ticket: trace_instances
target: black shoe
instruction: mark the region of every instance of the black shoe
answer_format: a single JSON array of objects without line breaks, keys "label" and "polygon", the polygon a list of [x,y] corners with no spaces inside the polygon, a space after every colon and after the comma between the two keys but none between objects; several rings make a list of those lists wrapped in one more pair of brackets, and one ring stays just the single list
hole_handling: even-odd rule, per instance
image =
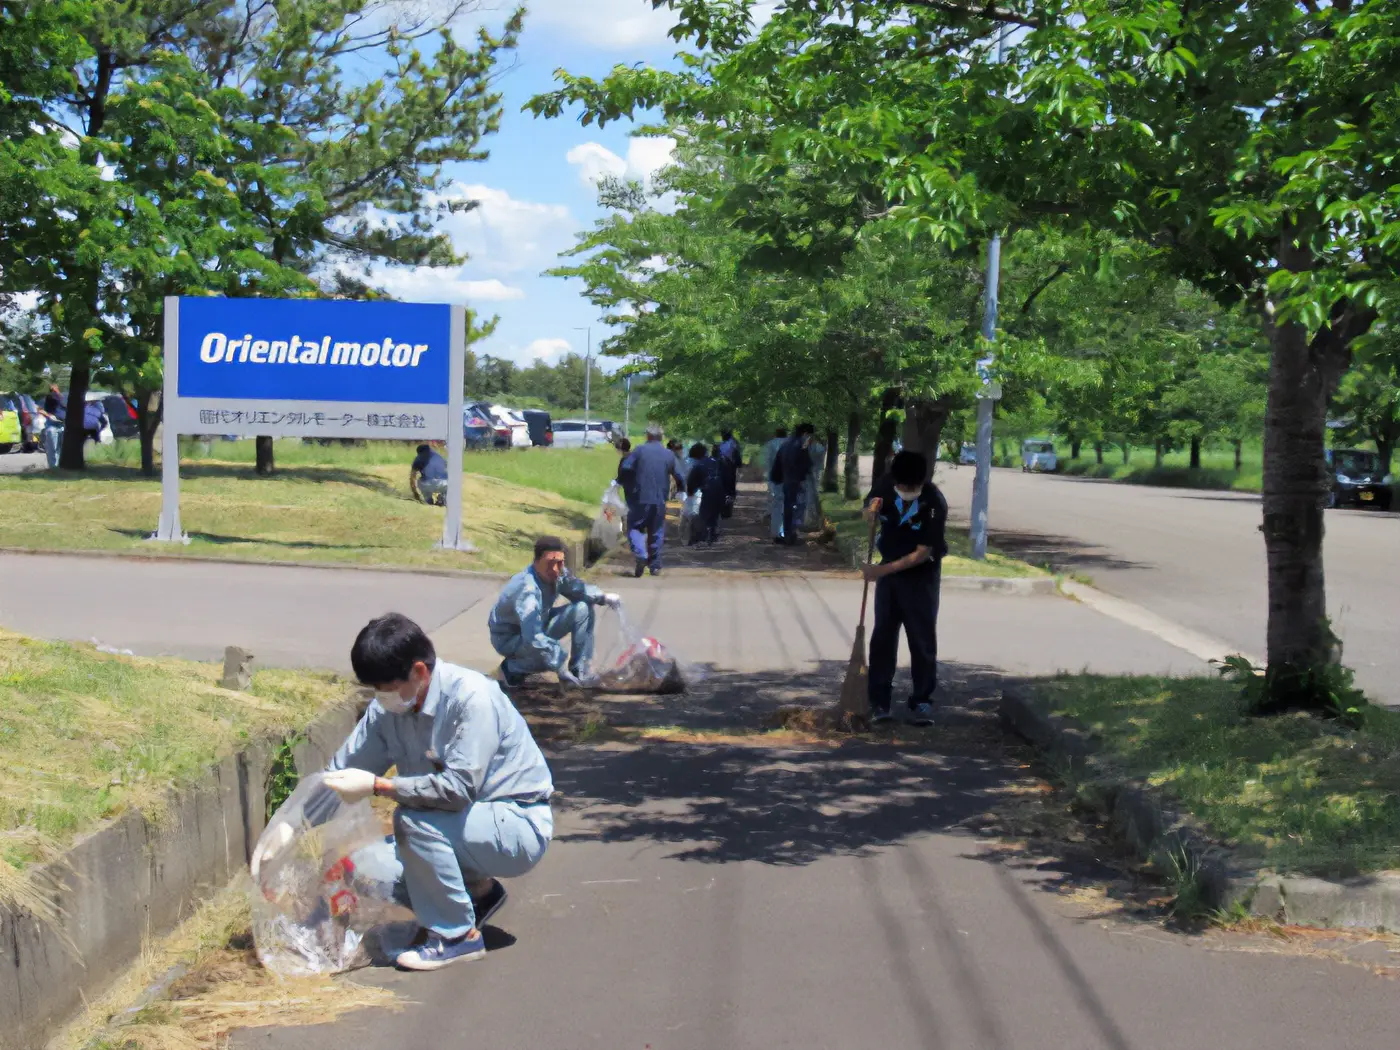
[{"label": "black shoe", "polygon": [[633,572],[634,578],[640,578],[644,574],[646,567],[646,562],[641,559],[636,559]]},{"label": "black shoe", "polygon": [[774,537],[772,542],[776,545],[785,545],[786,541],[781,537]]},{"label": "black shoe", "polygon": [[492,879],[492,888],[486,895],[479,899],[473,897],[473,905],[476,916],[476,924],[479,929],[484,924],[507,902],[508,894],[500,880]]},{"label": "black shoe", "polygon": [[888,710],[880,710],[872,709],[870,719],[872,726],[890,724],[893,720],[892,713]]},{"label": "black shoe", "polygon": [[661,568],[651,568],[649,573],[654,577],[658,577],[661,573]]}]

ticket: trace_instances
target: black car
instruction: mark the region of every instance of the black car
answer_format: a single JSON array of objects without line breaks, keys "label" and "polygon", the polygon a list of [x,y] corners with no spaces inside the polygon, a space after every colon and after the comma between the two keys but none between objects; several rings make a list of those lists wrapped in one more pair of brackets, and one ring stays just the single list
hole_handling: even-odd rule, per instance
[{"label": "black car", "polygon": [[1336,449],[1326,451],[1327,462],[1332,475],[1332,485],[1328,503],[1330,507],[1353,505],[1360,507],[1375,507],[1384,511],[1389,510],[1392,502],[1392,491],[1389,479],[1377,453],[1363,450],[1347,449]]},{"label": "black car", "polygon": [[536,447],[550,447],[553,443],[553,431],[551,415],[547,411],[531,409],[525,409],[521,413],[528,427],[532,445]]}]

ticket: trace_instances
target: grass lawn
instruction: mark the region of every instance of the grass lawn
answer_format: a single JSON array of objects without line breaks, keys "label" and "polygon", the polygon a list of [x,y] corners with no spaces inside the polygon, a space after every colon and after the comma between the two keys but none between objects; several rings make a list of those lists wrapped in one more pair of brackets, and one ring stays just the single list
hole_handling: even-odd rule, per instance
[{"label": "grass lawn", "polygon": [[1362,728],[1353,731],[1333,722],[1301,714],[1262,718],[1247,716],[1237,685],[1216,678],[1120,678],[1068,675],[1037,682],[1035,689],[1063,713],[1072,716],[1097,733],[1107,754],[1127,773],[1155,784],[1245,857],[1273,870],[1336,877],[1400,867],[1400,713],[1367,707]]},{"label": "grass lawn", "polygon": [[[514,571],[535,534],[550,532],[577,539],[590,525],[602,487],[586,502],[561,495],[549,486],[567,487],[570,473],[587,476],[577,465],[595,453],[506,451],[469,456],[468,470],[480,464],[490,471],[515,467],[514,482],[472,473],[464,477],[464,530],[480,551],[474,555],[432,549],[442,532],[444,510],[420,504],[410,498],[406,484],[411,453],[402,445],[371,444],[361,448],[279,442],[277,474],[259,479],[252,471],[253,441],[214,442],[207,458],[199,442],[190,443],[191,458],[182,461],[181,517],[190,545],[151,545],[143,539],[154,530],[159,516],[160,482],[143,477],[131,462],[137,451],[124,443],[101,451],[84,474],[45,472],[0,476],[0,545],[45,550],[81,549],[295,561]],[[615,471],[615,453],[595,454]]]},{"label": "grass lawn", "polygon": [[[944,559],[942,570],[943,576],[1017,577],[1047,576],[1044,571],[1027,563],[1001,554],[989,549],[985,560],[977,561],[972,558],[970,539],[965,531],[951,527],[945,531],[950,554]],[[838,543],[856,565],[865,560],[869,537],[869,527],[861,515],[863,500],[840,500],[835,493],[823,496],[823,510],[836,529]]]},{"label": "grass lawn", "polygon": [[351,684],[329,673],[269,670],[256,672],[248,694],[219,688],[220,666],[169,659],[153,659],[104,654],[89,645],[45,642],[0,630],[0,899],[20,881],[19,869],[66,846],[75,835],[132,807],[159,818],[164,795],[173,784],[201,775],[214,761],[261,731],[298,729],[347,696]]}]

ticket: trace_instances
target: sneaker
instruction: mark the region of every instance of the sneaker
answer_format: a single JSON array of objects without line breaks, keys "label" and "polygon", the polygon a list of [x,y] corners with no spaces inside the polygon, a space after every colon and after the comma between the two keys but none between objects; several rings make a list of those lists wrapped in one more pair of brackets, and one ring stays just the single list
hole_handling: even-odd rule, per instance
[{"label": "sneaker", "polygon": [[517,688],[524,684],[525,676],[513,674],[508,671],[506,666],[506,662],[503,660],[497,671],[497,676],[502,683],[509,687]]},{"label": "sneaker", "polygon": [[933,708],[930,703],[925,702],[915,705],[912,709],[908,720],[911,725],[919,727],[933,726]]},{"label": "sneaker", "polygon": [[473,905],[476,916],[476,925],[479,930],[508,900],[508,894],[504,886],[499,880],[493,879],[490,891],[480,899],[473,898]]},{"label": "sneaker", "polygon": [[597,687],[600,680],[599,675],[590,667],[585,666],[580,668],[570,667],[570,672],[578,681],[581,687],[587,689]]},{"label": "sneaker", "polygon": [[889,710],[872,710],[871,715],[871,726],[889,724],[894,720]]},{"label": "sneaker", "polygon": [[400,968],[416,971],[428,971],[440,969],[456,962],[484,957],[486,953],[484,939],[478,928],[461,937],[449,940],[434,932],[429,932],[423,944],[399,954],[395,961]]},{"label": "sneaker", "polygon": [[661,568],[652,568],[649,570],[651,576],[655,577],[661,575]]},{"label": "sneaker", "polygon": [[646,568],[646,563],[644,559],[635,559],[634,569],[633,572],[634,578],[639,578],[643,576]]},{"label": "sneaker", "polygon": [[774,537],[772,542],[776,545],[785,545],[786,541],[780,536]]}]

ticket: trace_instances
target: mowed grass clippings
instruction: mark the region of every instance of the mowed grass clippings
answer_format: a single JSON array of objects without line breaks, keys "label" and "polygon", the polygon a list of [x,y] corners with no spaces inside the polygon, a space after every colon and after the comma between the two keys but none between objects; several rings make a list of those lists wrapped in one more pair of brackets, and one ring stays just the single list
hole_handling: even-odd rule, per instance
[{"label": "mowed grass clippings", "polygon": [[1260,718],[1248,715],[1237,685],[1215,678],[1110,677],[1068,675],[1036,682],[1035,689],[1059,711],[1080,721],[1097,733],[1112,760],[1126,773],[1155,784],[1247,858],[1273,870],[1339,877],[1400,867],[1400,713],[1377,707],[1365,709],[1363,727],[1352,731],[1334,721],[1300,713]]},{"label": "mowed grass clippings", "polygon": [[[0,546],[45,550],[104,550],[143,554],[496,571],[516,571],[524,564],[535,535],[549,532],[577,539],[591,524],[598,496],[589,505],[560,495],[470,474],[463,483],[463,529],[479,550],[472,554],[433,548],[441,536],[445,511],[413,501],[407,488],[409,459],[400,449],[401,464],[295,465],[284,462],[271,478],[256,477],[250,464],[204,460],[184,463],[181,470],[181,523],[191,543],[153,545],[146,540],[157,524],[160,506],[160,480],[144,478],[134,466],[95,465],[83,474],[33,473],[0,477],[0,496],[6,511],[0,518]],[[317,452],[345,456],[384,450],[309,446]]]},{"label": "mowed grass clippings", "polygon": [[246,694],[218,687],[218,665],[104,654],[89,645],[41,641],[0,630],[0,897],[16,897],[29,880],[23,869],[54,856],[78,834],[133,807],[159,823],[170,787],[200,776],[219,759],[258,733],[301,728],[350,694],[351,684],[327,672],[259,670]]},{"label": "mowed grass clippings", "polygon": [[[367,986],[341,976],[282,979],[262,968],[251,942],[247,885],[239,881],[199,907],[193,916],[165,937],[145,945],[140,960],[50,1044],[50,1050],[224,1050],[234,1029],[277,1025],[283,1027],[331,1023],[348,1012],[363,1008],[401,1009],[402,1004],[389,990]],[[140,1006],[143,993],[177,966],[184,970],[154,1001]]]}]

